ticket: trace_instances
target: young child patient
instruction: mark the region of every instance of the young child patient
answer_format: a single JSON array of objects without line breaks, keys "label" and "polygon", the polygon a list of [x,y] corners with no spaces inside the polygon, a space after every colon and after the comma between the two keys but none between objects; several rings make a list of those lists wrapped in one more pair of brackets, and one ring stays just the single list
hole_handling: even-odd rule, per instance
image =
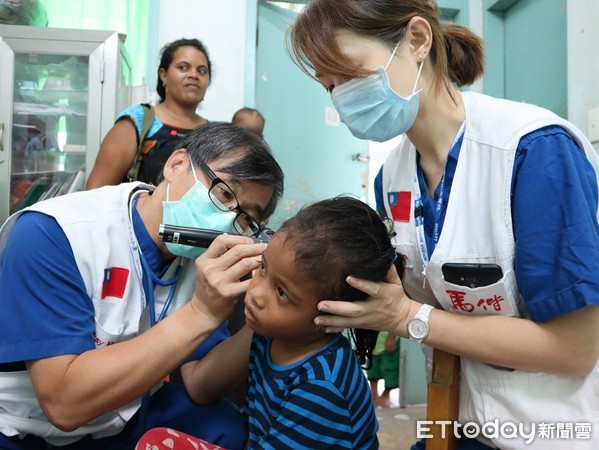
[{"label": "young child patient", "polygon": [[[348,330],[349,340],[342,334],[326,334],[313,321],[318,312],[317,303],[324,299],[364,300],[366,295],[347,284],[346,279],[349,275],[379,281],[384,279],[393,263],[395,254],[385,226],[374,210],[359,200],[348,197],[338,197],[306,206],[294,217],[286,221],[274,235],[263,254],[261,267],[253,276],[245,298],[246,327],[216,347],[182,376],[192,378],[207,370],[211,375],[211,384],[196,385],[189,395],[198,403],[212,402],[249,376],[245,412],[248,418],[249,434],[248,449],[375,449],[379,447],[377,437],[378,426],[369,385],[361,366],[371,359],[377,332],[368,330]],[[139,443],[158,445],[158,439],[150,441],[152,430]]]}]

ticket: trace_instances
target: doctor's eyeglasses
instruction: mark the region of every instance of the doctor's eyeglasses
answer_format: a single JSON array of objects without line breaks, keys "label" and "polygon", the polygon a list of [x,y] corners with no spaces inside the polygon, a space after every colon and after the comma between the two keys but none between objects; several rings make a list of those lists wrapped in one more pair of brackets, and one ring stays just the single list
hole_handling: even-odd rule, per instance
[{"label": "doctor's eyeglasses", "polygon": [[236,232],[244,236],[252,236],[258,233],[260,229],[259,224],[250,214],[241,209],[237,197],[231,188],[210,169],[206,163],[202,161],[198,165],[204,172],[211,182],[211,186],[209,189],[209,198],[216,207],[223,212],[236,211],[237,215],[233,223],[233,226]]}]

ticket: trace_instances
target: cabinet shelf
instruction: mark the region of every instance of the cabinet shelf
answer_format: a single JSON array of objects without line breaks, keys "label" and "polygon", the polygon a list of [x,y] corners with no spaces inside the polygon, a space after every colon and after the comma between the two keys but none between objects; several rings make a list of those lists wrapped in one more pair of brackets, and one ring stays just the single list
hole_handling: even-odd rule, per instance
[{"label": "cabinet shelf", "polygon": [[66,172],[72,172],[85,167],[85,153],[79,152],[40,151],[35,151],[28,153],[15,153],[12,163],[12,172],[11,176],[17,175],[22,176],[27,176]]},{"label": "cabinet shelf", "polygon": [[0,24],[0,119],[4,132],[0,134],[0,144],[4,149],[0,163],[0,223],[4,222],[9,214],[36,202],[84,188],[86,174],[90,172],[102,139],[114,124],[116,115],[131,105],[131,64],[124,46],[124,36],[112,31],[73,30]]},{"label": "cabinet shelf", "polygon": [[82,103],[86,103],[88,98],[88,90],[61,90],[55,89],[51,90],[25,89],[20,88],[19,93],[24,102],[39,103],[53,106],[56,105],[61,105],[65,100],[68,104],[75,103],[79,104]]},{"label": "cabinet shelf", "polygon": [[58,174],[72,174],[73,171],[49,170],[44,170],[42,171],[35,171],[13,172],[11,175],[12,178],[20,178],[33,177],[46,176],[50,176]]},{"label": "cabinet shelf", "polygon": [[14,102],[14,106],[13,113],[17,115],[55,116],[66,116],[87,117],[87,112],[81,112],[67,106],[61,105],[51,105],[39,103]]}]

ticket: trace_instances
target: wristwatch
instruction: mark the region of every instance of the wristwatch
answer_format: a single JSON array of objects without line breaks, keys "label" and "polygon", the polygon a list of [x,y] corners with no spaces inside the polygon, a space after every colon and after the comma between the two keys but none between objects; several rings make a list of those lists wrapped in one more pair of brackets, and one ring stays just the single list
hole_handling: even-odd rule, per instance
[{"label": "wristwatch", "polygon": [[414,342],[421,343],[428,336],[429,332],[429,324],[428,320],[430,313],[434,308],[430,305],[426,304],[423,304],[418,311],[414,318],[408,322],[407,326],[409,339]]}]

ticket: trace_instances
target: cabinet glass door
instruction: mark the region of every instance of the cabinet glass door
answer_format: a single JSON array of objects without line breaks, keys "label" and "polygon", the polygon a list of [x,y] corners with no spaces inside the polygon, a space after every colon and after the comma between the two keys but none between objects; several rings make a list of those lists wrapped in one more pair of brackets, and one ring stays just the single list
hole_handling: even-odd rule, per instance
[{"label": "cabinet glass door", "polygon": [[12,139],[12,146],[9,210],[11,214],[38,201],[76,190],[82,189],[85,179],[86,134],[87,126],[89,57],[58,54],[41,54],[29,52],[14,52],[14,61]]}]

